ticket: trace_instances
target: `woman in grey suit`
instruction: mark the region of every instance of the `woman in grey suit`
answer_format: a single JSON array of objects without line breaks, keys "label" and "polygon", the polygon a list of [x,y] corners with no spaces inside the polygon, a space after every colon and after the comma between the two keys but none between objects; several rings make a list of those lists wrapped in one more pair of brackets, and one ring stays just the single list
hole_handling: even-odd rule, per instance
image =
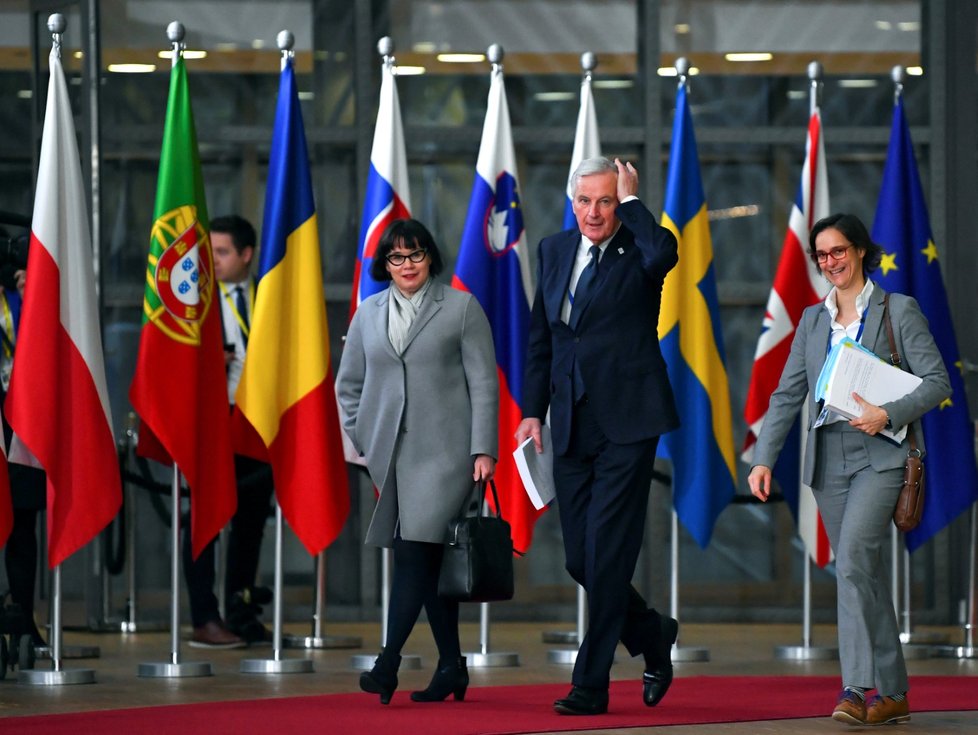
[{"label": "woman in grey suit", "polygon": [[419,221],[407,219],[393,222],[382,235],[371,265],[371,277],[394,282],[391,287],[362,301],[351,322],[337,377],[337,391],[344,427],[366,464],[380,495],[365,539],[368,544],[394,548],[394,566],[385,646],[371,671],[361,674],[360,688],[380,695],[381,704],[388,704],[394,691],[403,647],[424,606],[439,653],[439,663],[429,687],[410,696],[415,701],[443,701],[450,693],[463,700],[469,680],[458,634],[458,603],[438,597],[437,584],[448,524],[470,496],[474,482],[493,477],[498,441],[498,379],[492,335],[487,318],[475,297],[432,280],[442,270],[442,260],[431,234]]},{"label": "woman in grey suit", "polygon": [[[839,646],[843,686],[832,718],[851,725],[896,723],[909,720],[908,683],[896,619],[884,573],[883,551],[902,481],[909,440],[898,444],[880,435],[881,430],[913,424],[919,448],[923,451],[922,431],[917,420],[951,393],[944,363],[914,298],[891,293],[888,307],[897,349],[905,368],[923,380],[917,388],[901,399],[875,407],[853,393],[863,413],[849,421],[813,401],[814,385],[830,348],[848,336],[887,360],[891,352],[883,319],[884,291],[867,277],[881,263],[882,249],[872,242],[862,222],[852,214],[836,214],[816,222],[810,234],[809,255],[833,287],[823,303],[807,307],[797,328],[789,356],[757,441],[748,482],[752,493],[764,502],[770,496],[772,468],[807,394],[810,414],[802,480],[812,489],[836,559]],[[867,705],[865,694],[872,688],[878,692]]]}]

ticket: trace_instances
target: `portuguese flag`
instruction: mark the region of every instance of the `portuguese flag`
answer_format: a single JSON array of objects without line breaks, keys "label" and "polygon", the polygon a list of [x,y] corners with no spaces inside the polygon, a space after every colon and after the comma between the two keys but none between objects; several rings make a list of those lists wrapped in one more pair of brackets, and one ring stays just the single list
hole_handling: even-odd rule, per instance
[{"label": "portuguese flag", "polygon": [[166,463],[175,463],[186,479],[191,491],[191,523],[193,554],[195,558],[230,519],[237,507],[226,381],[207,212],[185,66],[182,56],[176,55],[172,69],[146,275],[142,329],[135,375],[130,390],[130,400],[141,420],[139,454]]}]

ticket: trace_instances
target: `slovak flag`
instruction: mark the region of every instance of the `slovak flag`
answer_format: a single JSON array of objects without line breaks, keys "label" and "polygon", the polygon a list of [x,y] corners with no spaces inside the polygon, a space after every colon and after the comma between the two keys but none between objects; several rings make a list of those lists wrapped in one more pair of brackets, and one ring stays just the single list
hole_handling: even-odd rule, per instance
[{"label": "slovak flag", "polygon": [[349,317],[351,319],[359,304],[366,298],[387,288],[388,282],[378,282],[370,277],[370,268],[380,237],[392,221],[410,217],[410,193],[403,130],[398,96],[392,64],[383,63],[379,106],[372,146],[354,277]]},{"label": "slovak flag", "polygon": [[567,181],[565,210],[563,224],[564,229],[572,229],[578,226],[573,209],[573,192],[571,184],[571,177],[581,161],[601,156],[601,150],[596,113],[592,93],[591,74],[587,73],[581,83],[580,105],[570,168]]},{"label": "slovak flag", "polygon": [[[753,448],[767,412],[771,395],[775,391],[788,358],[795,331],[804,309],[823,300],[831,288],[810,260],[807,251],[810,232],[814,222],[830,214],[828,182],[819,109],[815,107],[809,121],[805,157],[798,192],[789,216],[789,224],[773,285],[768,301],[754,360],[744,415],[748,428],[742,459],[750,464]],[[797,425],[789,434],[774,471],[787,501],[798,519],[799,533],[810,556],[820,568],[832,561],[832,551],[811,490],[800,482],[800,449],[803,444]]]},{"label": "slovak flag", "polygon": [[526,495],[511,453],[503,448],[512,446],[514,433],[521,420],[522,385],[529,326],[532,289],[513,144],[502,69],[497,64],[492,71],[487,110],[471,196],[452,285],[475,296],[488,317],[493,335],[500,383],[499,437],[500,455],[495,477],[502,514],[511,525],[515,550],[525,551],[530,547],[534,522],[539,515]]}]

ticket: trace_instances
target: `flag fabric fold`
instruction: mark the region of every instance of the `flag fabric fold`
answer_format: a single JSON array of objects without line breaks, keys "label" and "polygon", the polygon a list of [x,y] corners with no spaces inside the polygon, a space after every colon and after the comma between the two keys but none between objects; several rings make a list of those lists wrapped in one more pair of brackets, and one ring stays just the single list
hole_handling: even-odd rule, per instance
[{"label": "flag fabric fold", "polygon": [[[805,308],[824,299],[830,287],[809,258],[807,252],[809,236],[813,223],[830,214],[828,181],[820,114],[816,107],[810,116],[800,185],[789,216],[789,222],[755,354],[744,414],[748,429],[742,459],[750,463],[753,448],[767,412],[770,398],[777,386],[788,357],[795,331]],[[789,434],[774,471],[787,501],[798,521],[799,533],[809,554],[819,567],[823,567],[832,560],[832,551],[811,490],[800,482],[800,454],[802,443],[798,427]]]},{"label": "flag fabric fold", "polygon": [[591,77],[588,73],[581,82],[580,105],[575,133],[575,138],[566,190],[566,198],[563,225],[565,229],[572,229],[577,227],[576,217],[573,210],[573,192],[571,182],[571,178],[581,161],[601,156],[601,148],[596,113],[593,97]]},{"label": "flag fabric fold", "polygon": [[4,411],[12,428],[45,469],[47,480],[47,517],[49,565],[54,568],[98,534],[115,516],[122,503],[121,484],[105,375],[86,200],[70,102],[59,53],[53,48],[50,54],[50,76],[31,229],[31,247],[13,371]]},{"label": "flag fabric fold", "polygon": [[250,330],[248,351],[236,397],[236,409],[255,429],[268,450],[279,505],[287,522],[310,554],[317,555],[337,538],[349,513],[350,499],[331,362],[316,213],[307,148],[293,64],[289,59],[282,70],[270,156],[256,299]]},{"label": "flag fabric fold", "polygon": [[370,269],[380,237],[392,221],[410,217],[410,195],[406,154],[397,87],[391,66],[385,63],[382,68],[381,90],[370,161],[354,276],[349,319],[364,299],[387,288],[388,282],[379,282],[370,277]]},{"label": "flag fabric fold", "polygon": [[182,56],[176,56],[172,68],[144,292],[143,320],[135,375],[130,390],[130,400],[141,421],[138,452],[159,462],[176,464],[190,488],[192,550],[195,559],[235,513],[236,496],[229,412],[219,310],[209,234],[209,226],[186,70]]},{"label": "flag fabric fold", "polygon": [[662,436],[658,452],[673,461],[673,500],[679,519],[702,548],[707,547],[717,518],[736,493],[736,467],[728,377],[726,372],[710,229],[686,85],[680,85],[678,90],[662,223],[677,236],[680,263],[665,278],[659,324],[659,341],[676,397],[681,427]]},{"label": "flag fabric fold", "polygon": [[473,187],[452,283],[453,287],[470,292],[476,297],[488,317],[492,330],[500,383],[499,437],[500,455],[495,476],[502,513],[511,525],[515,549],[526,552],[532,541],[533,526],[540,512],[535,509],[523,488],[512,453],[504,449],[513,445],[513,435],[521,419],[520,409],[529,325],[532,288],[513,143],[502,68],[494,67],[491,78],[486,117],[477,161]]},{"label": "flag fabric fold", "polygon": [[974,430],[969,418],[960,357],[941,271],[938,251],[933,239],[925,200],[901,97],[894,106],[891,135],[871,237],[885,250],[880,270],[872,276],[885,290],[911,295],[918,301],[948,371],[953,393],[941,405],[925,414],[921,420],[926,448],[927,487],[921,524],[905,536],[908,551],[914,551],[945,527],[978,499],[978,473],[975,462]]}]

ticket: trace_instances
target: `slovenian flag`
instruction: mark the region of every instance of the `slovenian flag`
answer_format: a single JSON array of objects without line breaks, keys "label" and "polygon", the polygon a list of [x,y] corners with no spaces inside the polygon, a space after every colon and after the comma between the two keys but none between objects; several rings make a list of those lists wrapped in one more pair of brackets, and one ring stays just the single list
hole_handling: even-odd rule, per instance
[{"label": "slovenian flag", "polygon": [[331,364],[317,221],[305,136],[292,59],[288,59],[283,66],[271,149],[259,264],[258,283],[247,356],[236,396],[236,408],[259,434],[271,462],[277,499],[286,521],[311,555],[318,554],[337,538],[349,513],[349,492]]},{"label": "slovenian flag", "polygon": [[927,488],[920,526],[906,534],[907,549],[913,552],[978,500],[978,474],[976,470],[973,426],[970,422],[959,353],[941,271],[937,248],[934,242],[901,96],[894,107],[890,143],[872,233],[873,240],[885,250],[879,273],[873,276],[885,290],[912,295],[919,303],[947,369],[952,389],[951,396],[921,419],[926,448]]},{"label": "slovenian flag", "polygon": [[[813,223],[830,214],[827,170],[819,109],[814,108],[809,120],[805,157],[798,191],[789,216],[789,223],[755,354],[744,414],[748,429],[742,458],[749,464],[753,448],[767,412],[770,399],[778,384],[789,354],[795,331],[805,308],[824,300],[831,287],[808,257],[808,240]],[[811,558],[821,568],[834,558],[811,489],[801,484],[800,449],[802,445],[800,427],[798,423],[789,434],[774,470],[787,502],[797,517],[800,535]]]},{"label": "slovenian flag", "polygon": [[398,95],[392,65],[383,63],[380,98],[371,154],[354,276],[349,319],[364,299],[387,288],[388,281],[379,282],[370,277],[370,268],[380,237],[392,221],[410,217],[410,193],[403,130]]},{"label": "slovenian flag", "polygon": [[662,436],[658,452],[673,462],[672,488],[675,508],[679,519],[702,548],[707,547],[717,518],[736,493],[736,467],[728,377],[726,371],[709,221],[686,85],[682,83],[678,89],[662,225],[676,234],[679,250],[679,263],[665,278],[658,329],[660,344],[675,395],[681,427]]},{"label": "slovenian flag", "polygon": [[[512,136],[502,69],[497,64],[492,71],[487,110],[471,196],[452,285],[473,294],[484,309],[492,328],[500,385],[499,444],[501,448],[513,446],[513,433],[521,420],[522,385],[529,325],[532,288]],[[525,552],[531,544],[534,523],[538,516],[523,487],[511,452],[501,450],[495,476],[502,513],[512,527],[514,548]]]},{"label": "slovenian flag", "polygon": [[122,496],[118,459],[113,435],[100,332],[88,214],[71,108],[59,53],[53,48],[50,54],[50,77],[31,230],[31,247],[14,366],[4,410],[12,428],[42,466],[47,475],[47,520],[49,565],[54,568],[98,534],[113,519],[121,506]]}]

